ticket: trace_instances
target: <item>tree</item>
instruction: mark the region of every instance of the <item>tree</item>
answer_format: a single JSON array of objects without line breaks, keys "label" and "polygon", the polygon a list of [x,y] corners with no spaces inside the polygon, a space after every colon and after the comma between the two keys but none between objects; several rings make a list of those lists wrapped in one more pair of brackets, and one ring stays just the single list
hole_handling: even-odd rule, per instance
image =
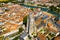
[{"label": "tree", "polygon": [[29,34],[28,37],[30,40],[32,38]]},{"label": "tree", "polygon": [[59,5],[56,6],[59,7],[60,7],[60,3]]},{"label": "tree", "polygon": [[49,7],[51,11],[56,11],[58,9],[52,5],[52,6]]},{"label": "tree", "polygon": [[49,7],[51,11],[53,11],[53,7],[55,6],[51,6]]},{"label": "tree", "polygon": [[29,16],[25,16],[23,20],[23,23],[26,27],[27,23],[27,17]]},{"label": "tree", "polygon": [[10,0],[0,0],[0,2],[6,1],[5,2]]},{"label": "tree", "polygon": [[24,29],[21,27],[19,29],[19,33],[21,33]]},{"label": "tree", "polygon": [[60,13],[60,9],[57,9],[56,12],[59,13]]},{"label": "tree", "polygon": [[41,6],[46,7],[47,7],[45,4]]},{"label": "tree", "polygon": [[1,3],[8,3],[10,1],[8,0],[0,0]]},{"label": "tree", "polygon": [[12,2],[17,0],[9,0],[9,2]]},{"label": "tree", "polygon": [[41,6],[41,4],[37,4],[37,6]]},{"label": "tree", "polygon": [[34,8],[29,8],[33,11],[34,11]]},{"label": "tree", "polygon": [[13,39],[14,40],[18,40],[20,36],[18,36]]}]

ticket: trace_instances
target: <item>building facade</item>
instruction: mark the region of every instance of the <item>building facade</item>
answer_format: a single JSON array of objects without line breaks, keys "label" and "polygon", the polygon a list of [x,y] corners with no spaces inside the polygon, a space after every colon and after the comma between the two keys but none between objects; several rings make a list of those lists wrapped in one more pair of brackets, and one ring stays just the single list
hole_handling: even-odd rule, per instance
[{"label": "building facade", "polygon": [[60,3],[60,0],[51,0],[49,1]]}]

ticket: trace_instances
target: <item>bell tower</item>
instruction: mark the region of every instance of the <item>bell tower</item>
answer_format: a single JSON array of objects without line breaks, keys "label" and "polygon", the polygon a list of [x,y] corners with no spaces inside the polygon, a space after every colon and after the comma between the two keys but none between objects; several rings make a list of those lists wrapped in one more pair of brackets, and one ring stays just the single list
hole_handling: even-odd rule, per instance
[{"label": "bell tower", "polygon": [[29,13],[27,20],[27,30],[29,35],[32,35],[33,32],[36,32],[35,28],[36,30],[36,27],[34,19],[33,13]]}]

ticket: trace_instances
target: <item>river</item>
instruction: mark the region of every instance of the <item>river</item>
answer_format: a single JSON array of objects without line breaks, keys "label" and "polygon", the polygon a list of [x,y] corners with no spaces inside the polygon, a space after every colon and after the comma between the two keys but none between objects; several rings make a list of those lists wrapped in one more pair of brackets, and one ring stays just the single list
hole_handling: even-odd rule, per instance
[{"label": "river", "polygon": [[43,11],[47,12],[54,15],[58,17],[60,17],[60,14],[53,11],[49,10],[49,8],[43,7],[45,8],[41,7],[33,6],[22,4],[19,5],[29,8],[39,8]]}]

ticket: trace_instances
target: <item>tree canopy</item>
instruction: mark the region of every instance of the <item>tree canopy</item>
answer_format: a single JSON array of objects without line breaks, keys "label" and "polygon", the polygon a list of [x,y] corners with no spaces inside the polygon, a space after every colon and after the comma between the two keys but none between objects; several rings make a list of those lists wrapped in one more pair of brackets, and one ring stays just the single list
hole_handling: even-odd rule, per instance
[{"label": "tree canopy", "polygon": [[24,30],[21,26],[21,28],[19,28],[19,33],[20,33]]},{"label": "tree canopy", "polygon": [[8,0],[0,0],[0,2],[6,1],[10,1]]},{"label": "tree canopy", "polygon": [[[56,11],[54,12],[60,13],[60,8],[54,7],[53,5],[48,8],[52,11]],[[59,6],[58,5],[58,7],[59,7]]]}]

